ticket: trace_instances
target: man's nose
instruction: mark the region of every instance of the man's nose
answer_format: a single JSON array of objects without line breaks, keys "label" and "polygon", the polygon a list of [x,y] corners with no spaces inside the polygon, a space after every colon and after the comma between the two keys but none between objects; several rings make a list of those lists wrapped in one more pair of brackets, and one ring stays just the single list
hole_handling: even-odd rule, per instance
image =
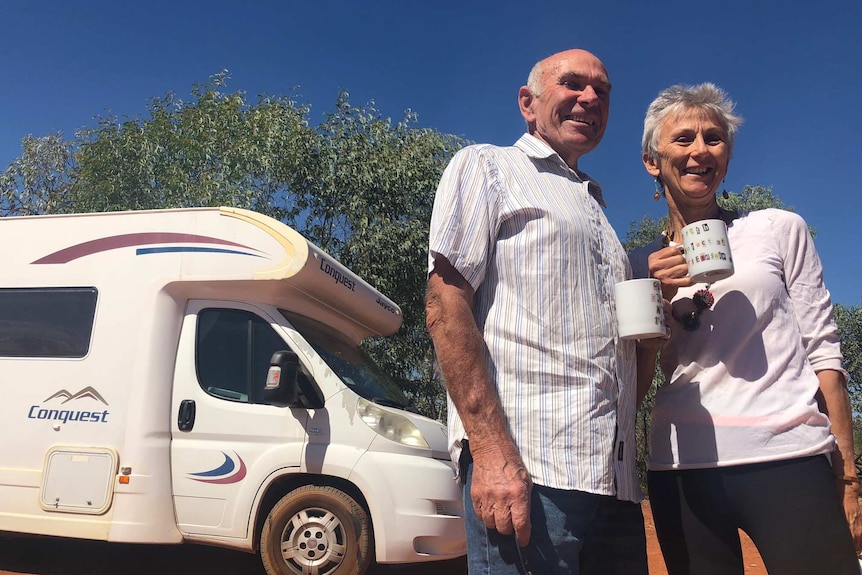
[{"label": "man's nose", "polygon": [[578,98],[578,102],[586,106],[590,106],[595,104],[600,100],[595,90],[592,86],[588,84],[582,91]]}]

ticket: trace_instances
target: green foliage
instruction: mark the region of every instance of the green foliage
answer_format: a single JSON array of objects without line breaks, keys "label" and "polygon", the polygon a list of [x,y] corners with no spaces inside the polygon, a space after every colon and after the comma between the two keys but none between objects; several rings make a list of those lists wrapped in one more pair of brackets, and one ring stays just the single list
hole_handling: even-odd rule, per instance
[{"label": "green foliage", "polygon": [[28,136],[22,139],[22,154],[12,162],[0,177],[0,215],[33,215],[45,213],[61,213],[69,210],[67,202],[70,186],[70,180],[74,179],[73,145],[59,134],[37,137]]},{"label": "green foliage", "polygon": [[639,222],[632,222],[628,231],[623,245],[624,249],[628,252],[647,245],[653,241],[661,232],[667,228],[669,219],[667,215],[658,220],[646,215],[644,215]]},{"label": "green foliage", "polygon": [[648,453],[651,424],[651,415],[655,402],[656,393],[658,389],[664,382],[664,377],[660,369],[659,363],[657,360],[653,379],[653,383],[639,406],[636,416],[635,439],[637,447],[636,466],[636,473],[642,489],[646,492],[647,486],[647,468],[645,455]]},{"label": "green foliage", "polygon": [[[721,207],[729,211],[748,212],[769,208],[774,208],[794,211],[793,207],[784,205],[781,199],[773,193],[771,187],[757,186],[745,186],[741,193],[728,192],[726,199],[718,195],[718,202]],[[667,229],[670,218],[666,215],[657,220],[645,214],[640,221],[632,222],[623,243],[625,250],[629,251],[647,245],[655,239],[659,233]]]},{"label": "green foliage", "polygon": [[841,304],[834,304],[834,314],[840,335],[842,352],[844,356],[843,368],[848,372],[847,386],[850,393],[852,412],[857,413],[862,413],[862,306],[845,306]]},{"label": "green foliage", "polygon": [[403,311],[403,325],[397,338],[383,339],[366,344],[385,368],[399,377],[420,411],[433,419],[445,416],[445,398],[441,381],[436,373],[430,339],[425,328],[424,299],[427,270],[427,237],[434,194],[443,169],[455,151],[466,143],[462,139],[418,127],[416,115],[408,111],[399,123],[380,116],[373,103],[363,108],[352,106],[345,91],[338,96],[335,112],[327,114],[319,129],[319,145],[312,168],[302,184],[294,187],[295,207],[294,223],[318,244],[372,284],[395,299]]},{"label": "green foliage", "polygon": [[741,193],[729,193],[727,200],[720,195],[718,195],[718,204],[723,208],[732,211],[748,212],[770,208],[782,209],[792,212],[796,210],[791,206],[786,206],[780,198],[774,194],[771,187],[757,186],[746,185]]},{"label": "green foliage", "polygon": [[151,100],[148,118],[120,121],[113,117],[100,118],[96,127],[84,130],[79,135],[80,150],[76,158],[79,166],[72,202],[77,212],[225,205],[253,209],[280,219],[285,213],[284,200],[297,173],[301,173],[300,164],[315,144],[316,135],[306,124],[308,108],[285,98],[260,97],[255,105],[248,104],[242,91],[226,94],[219,91],[225,84],[225,72],[211,77],[209,84],[193,86],[191,102],[181,101],[171,94]]},{"label": "green foliage", "polygon": [[369,350],[384,367],[402,381],[406,391],[421,412],[433,418],[445,419],[445,395],[424,323],[424,298],[427,264],[427,233],[436,184],[453,153],[468,142],[458,137],[419,127],[417,116],[409,110],[399,123],[381,116],[373,102],[363,108],[351,105],[347,92],[339,93],[335,107],[316,128],[309,123],[310,107],[290,98],[262,96],[250,103],[243,92],[224,93],[227,72],[212,76],[207,84],[193,86],[189,102],[170,94],[150,100],[147,117],[119,119],[111,116],[98,118],[96,126],[82,130],[69,142],[58,136],[24,139],[24,152],[0,178],[0,214],[9,215],[227,205],[252,209],[285,221],[396,301],[404,313],[403,327],[395,337],[365,342]]},{"label": "green foliage", "polygon": [[834,307],[835,319],[839,330],[842,351],[844,358],[843,366],[848,374],[847,386],[853,414],[853,431],[857,470],[862,472],[862,306],[845,306],[837,303]]}]

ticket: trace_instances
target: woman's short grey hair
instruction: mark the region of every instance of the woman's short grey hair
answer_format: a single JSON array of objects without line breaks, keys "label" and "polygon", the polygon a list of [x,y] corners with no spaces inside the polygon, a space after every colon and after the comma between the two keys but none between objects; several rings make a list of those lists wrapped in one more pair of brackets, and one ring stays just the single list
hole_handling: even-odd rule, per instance
[{"label": "woman's short grey hair", "polygon": [[642,151],[652,160],[657,160],[659,133],[662,122],[671,115],[687,110],[698,109],[709,113],[716,119],[723,129],[727,138],[728,152],[732,154],[736,132],[743,121],[741,117],[734,114],[735,103],[731,100],[725,91],[710,83],[704,83],[693,86],[678,84],[662,90],[649,107],[645,116],[642,143]]}]

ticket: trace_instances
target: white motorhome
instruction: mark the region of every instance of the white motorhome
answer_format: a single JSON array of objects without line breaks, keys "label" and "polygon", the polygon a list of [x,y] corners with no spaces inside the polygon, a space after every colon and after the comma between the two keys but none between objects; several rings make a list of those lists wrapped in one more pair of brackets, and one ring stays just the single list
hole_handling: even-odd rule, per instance
[{"label": "white motorhome", "polygon": [[366,337],[394,334],[403,319],[397,305],[288,226],[255,212],[229,207],[112,213],[0,218],[3,268],[0,274],[0,431],[0,531],[123,542],[163,544],[193,542],[259,552],[268,574],[361,575],[371,562],[406,563],[455,558],[466,553],[462,502],[446,449],[446,431],[440,423],[408,411],[405,397],[357,345]]}]

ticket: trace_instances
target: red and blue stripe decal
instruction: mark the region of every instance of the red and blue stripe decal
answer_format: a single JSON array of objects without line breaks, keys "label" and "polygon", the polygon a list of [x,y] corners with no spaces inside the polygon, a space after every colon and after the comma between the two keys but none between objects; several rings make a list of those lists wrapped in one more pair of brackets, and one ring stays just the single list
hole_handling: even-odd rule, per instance
[{"label": "red and blue stripe decal", "polygon": [[237,461],[223,451],[224,461],[219,467],[206,471],[194,473],[188,473],[187,476],[191,479],[199,482],[213,484],[230,484],[237,483],[245,478],[247,473],[247,469],[245,463],[239,455],[235,453]]},{"label": "red and blue stripe decal", "polygon": [[135,255],[144,255],[164,253],[197,252],[230,254],[263,257],[258,251],[249,246],[218,238],[193,234],[166,232],[150,232],[116,235],[85,242],[54,252],[32,262],[34,264],[64,264],[80,258],[101,252],[128,247],[137,247]]}]

